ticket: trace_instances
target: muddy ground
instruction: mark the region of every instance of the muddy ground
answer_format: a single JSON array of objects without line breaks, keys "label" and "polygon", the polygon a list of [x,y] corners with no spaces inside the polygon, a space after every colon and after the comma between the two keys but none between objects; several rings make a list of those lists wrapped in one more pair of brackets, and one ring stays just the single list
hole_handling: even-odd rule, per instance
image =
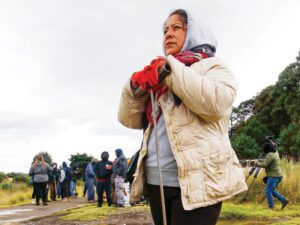
[{"label": "muddy ground", "polygon": [[82,224],[91,225],[107,225],[111,224],[118,225],[153,225],[151,215],[149,210],[141,211],[126,211],[120,210],[106,218],[100,219],[96,221],[66,221],[59,219],[65,214],[58,214],[60,215],[52,214],[63,210],[70,209],[79,207],[87,204],[86,198],[78,198],[73,200],[70,202],[57,201],[55,202],[50,202],[48,206],[37,206],[30,204],[19,206],[7,208],[0,208],[0,225],[55,225],[84,225]]},{"label": "muddy ground", "polygon": [[38,219],[36,219],[32,221],[23,222],[22,224],[27,225],[60,225],[126,225],[153,225],[150,212],[144,212],[138,211],[140,212],[124,212],[121,214],[114,214],[109,217],[104,219],[100,219],[96,221],[66,221],[60,220],[59,216],[49,216],[44,218]]}]

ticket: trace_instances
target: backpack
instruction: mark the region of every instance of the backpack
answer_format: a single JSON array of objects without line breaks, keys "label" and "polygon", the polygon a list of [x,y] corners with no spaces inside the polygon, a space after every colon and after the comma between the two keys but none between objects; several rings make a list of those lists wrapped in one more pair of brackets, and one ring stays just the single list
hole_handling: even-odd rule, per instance
[{"label": "backpack", "polygon": [[134,179],[134,177],[133,176],[136,170],[137,166],[137,164],[139,156],[140,150],[138,150],[132,157],[129,164],[127,169],[126,174],[125,182],[129,182],[131,185]]}]

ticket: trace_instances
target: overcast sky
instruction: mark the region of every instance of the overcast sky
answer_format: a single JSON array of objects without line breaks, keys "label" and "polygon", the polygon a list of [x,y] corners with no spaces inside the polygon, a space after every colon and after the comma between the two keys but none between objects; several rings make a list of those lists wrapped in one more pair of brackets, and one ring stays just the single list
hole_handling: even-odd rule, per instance
[{"label": "overcast sky", "polygon": [[173,1],[153,1],[73,0],[0,0],[0,171],[15,171],[28,172],[34,154],[40,151],[48,151],[59,165],[73,154],[85,152],[99,158],[102,151],[109,151],[113,160],[115,148],[122,148],[128,158],[139,148],[142,135],[141,131],[131,130],[124,127],[117,120],[118,105],[123,84],[133,72],[141,69],[155,57],[162,54],[162,25],[170,11],[177,8],[187,9],[209,27],[218,39],[217,55],[227,62],[237,77],[240,87],[235,106],[255,95],[265,87],[275,83],[280,72],[290,63],[294,62],[300,48],[300,31],[299,27],[300,15],[300,0],[247,0]]}]

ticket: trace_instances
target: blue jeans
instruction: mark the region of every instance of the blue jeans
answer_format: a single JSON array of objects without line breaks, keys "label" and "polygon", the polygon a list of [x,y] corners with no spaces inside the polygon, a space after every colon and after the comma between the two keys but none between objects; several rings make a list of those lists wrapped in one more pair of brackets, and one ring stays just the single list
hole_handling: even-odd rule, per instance
[{"label": "blue jeans", "polygon": [[70,183],[70,196],[75,196],[75,190],[76,182],[72,181]]},{"label": "blue jeans", "polygon": [[61,196],[61,184],[59,181],[57,184],[57,190],[56,191],[58,196]]},{"label": "blue jeans", "polygon": [[88,196],[88,200],[94,200],[94,196],[95,192],[94,187],[94,178],[89,177],[88,179],[87,177],[87,186]]},{"label": "blue jeans", "polygon": [[275,189],[280,182],[281,182],[282,178],[283,177],[268,177],[268,179],[266,185],[265,191],[267,198],[269,206],[269,208],[274,208],[274,203],[273,196],[279,200],[282,203],[286,202],[286,199],[281,195],[277,192],[276,193]]}]

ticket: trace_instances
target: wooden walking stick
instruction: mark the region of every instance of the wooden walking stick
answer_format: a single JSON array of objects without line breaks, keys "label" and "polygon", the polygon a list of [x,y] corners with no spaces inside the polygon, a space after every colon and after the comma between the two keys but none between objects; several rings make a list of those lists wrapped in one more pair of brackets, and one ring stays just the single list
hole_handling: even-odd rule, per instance
[{"label": "wooden walking stick", "polygon": [[157,114],[156,105],[156,100],[154,97],[153,91],[152,89],[150,90],[152,109],[152,115],[153,125],[154,125],[153,129],[155,136],[155,143],[157,159],[159,173],[160,183],[160,191],[161,201],[163,220],[163,224],[166,225],[167,225],[166,214],[165,202],[164,195],[163,184],[163,180],[160,163],[159,156],[160,151],[158,143],[158,136],[156,120],[156,112]]}]

